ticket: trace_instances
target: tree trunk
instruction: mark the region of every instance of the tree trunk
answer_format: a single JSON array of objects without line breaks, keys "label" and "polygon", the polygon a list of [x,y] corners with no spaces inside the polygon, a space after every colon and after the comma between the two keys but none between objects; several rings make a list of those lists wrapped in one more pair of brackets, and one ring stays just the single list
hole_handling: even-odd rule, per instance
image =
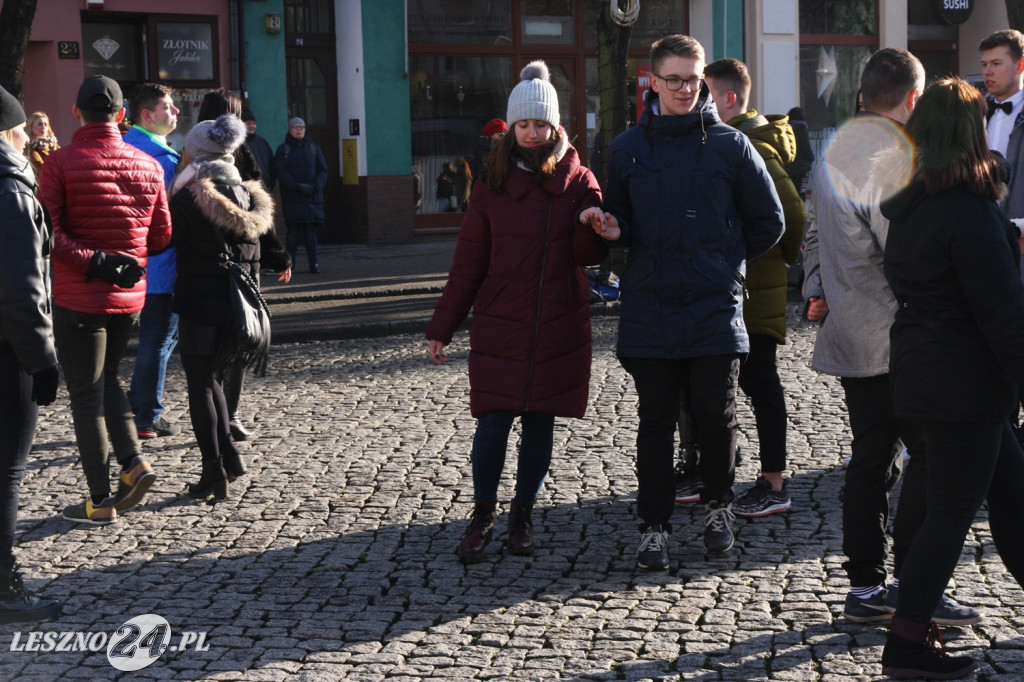
[{"label": "tree trunk", "polygon": [[32,23],[36,12],[37,0],[4,0],[0,12],[0,85],[19,100],[23,101],[22,93],[23,65]]},{"label": "tree trunk", "polygon": [[[627,70],[629,42],[632,28],[620,26],[613,21],[607,8],[603,6],[599,12],[597,24],[598,52],[599,128],[599,138],[591,161],[593,170],[602,185],[606,179],[607,156],[606,151],[611,140],[617,135],[625,131],[629,125],[628,114]],[[595,165],[593,156],[598,161]]]},{"label": "tree trunk", "polygon": [[1024,0],[1005,0],[1008,18],[1008,27],[1024,32]]}]

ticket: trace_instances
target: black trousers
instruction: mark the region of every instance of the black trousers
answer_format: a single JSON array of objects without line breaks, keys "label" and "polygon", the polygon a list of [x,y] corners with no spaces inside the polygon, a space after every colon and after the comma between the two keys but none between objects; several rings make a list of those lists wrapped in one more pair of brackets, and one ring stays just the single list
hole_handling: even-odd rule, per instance
[{"label": "black trousers", "polygon": [[31,398],[33,379],[21,366],[12,346],[8,342],[0,341],[0,566],[11,566],[15,560],[12,551],[16,528],[20,486],[35,433],[38,413],[38,408]]},{"label": "black trousers", "polygon": [[853,588],[884,584],[887,575],[885,564],[888,546],[887,532],[890,495],[900,476],[902,468],[901,447],[906,444],[911,458],[906,470],[893,527],[894,575],[900,579],[904,557],[923,519],[925,510],[926,452],[920,426],[893,418],[889,375],[861,378],[842,378],[853,439],[851,460],[846,472],[843,499],[843,550],[848,560],[843,564]]},{"label": "black trousers", "polygon": [[784,394],[777,370],[776,357],[778,343],[773,337],[761,334],[750,334],[749,339],[750,351],[740,368],[739,386],[750,399],[755,419],[759,445],[759,456],[762,472],[779,473],[786,468],[787,428],[787,412]]},{"label": "black trousers", "polygon": [[655,524],[668,524],[674,508],[674,479],[673,475],[674,439],[681,394],[687,397],[701,450],[700,469],[704,484],[701,501],[731,502],[734,496],[731,489],[735,478],[736,420],[735,414],[740,354],[732,354],[689,359],[621,358],[622,365],[633,376],[638,396],[639,428],[637,438],[638,511],[643,527]]},{"label": "black trousers", "polygon": [[987,501],[989,525],[996,548],[1006,567],[1020,585],[1024,585],[1024,537],[1020,530],[1024,520],[1024,454],[1008,421],[989,423],[940,423],[926,422],[922,424],[929,462],[927,480],[927,512],[907,554],[901,579],[897,616],[918,623],[929,623],[961,555],[965,538],[982,503]]}]

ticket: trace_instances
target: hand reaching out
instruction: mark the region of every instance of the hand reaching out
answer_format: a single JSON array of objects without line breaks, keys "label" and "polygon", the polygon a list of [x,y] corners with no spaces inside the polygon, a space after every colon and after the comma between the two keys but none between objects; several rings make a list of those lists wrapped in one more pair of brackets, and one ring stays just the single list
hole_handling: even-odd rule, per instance
[{"label": "hand reaching out", "polygon": [[603,238],[610,241],[614,241],[619,239],[621,235],[621,230],[617,219],[614,215],[604,212],[599,208],[595,207],[591,207],[581,212],[579,219],[582,224],[589,224],[596,233]]}]

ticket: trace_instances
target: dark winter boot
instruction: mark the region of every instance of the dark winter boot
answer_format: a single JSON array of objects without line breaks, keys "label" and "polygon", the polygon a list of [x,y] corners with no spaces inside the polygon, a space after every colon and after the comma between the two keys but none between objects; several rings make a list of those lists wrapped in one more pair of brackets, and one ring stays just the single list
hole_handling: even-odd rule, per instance
[{"label": "dark winter boot", "polygon": [[186,494],[193,499],[205,499],[212,496],[214,501],[226,499],[228,481],[224,467],[220,459],[210,460],[203,459],[202,464],[202,474],[200,480],[196,483],[187,485]]},{"label": "dark winter boot", "polygon": [[470,523],[457,548],[456,553],[464,563],[472,563],[481,560],[484,554],[484,549],[493,536],[496,514],[496,502],[484,502],[476,501]]},{"label": "dark winter boot", "polygon": [[62,613],[63,607],[60,602],[44,598],[25,587],[21,576],[14,565],[6,565],[0,564],[0,624],[43,621],[49,620],[54,622]]},{"label": "dark winter boot", "polygon": [[980,665],[969,656],[951,656],[945,651],[938,628],[934,623],[922,624],[894,616],[890,625],[890,632],[882,654],[882,674],[896,678],[954,679],[963,678]]},{"label": "dark winter boot", "polygon": [[534,539],[532,529],[533,525],[531,516],[533,505],[519,502],[513,499],[510,505],[508,534],[506,545],[510,554],[515,555],[532,555],[534,550]]}]

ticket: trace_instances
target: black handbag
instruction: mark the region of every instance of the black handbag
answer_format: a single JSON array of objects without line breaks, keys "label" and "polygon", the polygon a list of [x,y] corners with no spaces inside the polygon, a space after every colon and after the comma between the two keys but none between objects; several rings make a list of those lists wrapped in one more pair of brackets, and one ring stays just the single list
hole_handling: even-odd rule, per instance
[{"label": "black handbag", "polygon": [[[221,264],[228,272],[227,282],[229,305],[229,313],[222,327],[213,361],[214,369],[219,371],[231,367],[252,368],[256,376],[265,376],[271,337],[270,313],[269,308],[256,283],[244,267],[232,260]],[[223,236],[218,232],[218,237],[227,252]]]}]

